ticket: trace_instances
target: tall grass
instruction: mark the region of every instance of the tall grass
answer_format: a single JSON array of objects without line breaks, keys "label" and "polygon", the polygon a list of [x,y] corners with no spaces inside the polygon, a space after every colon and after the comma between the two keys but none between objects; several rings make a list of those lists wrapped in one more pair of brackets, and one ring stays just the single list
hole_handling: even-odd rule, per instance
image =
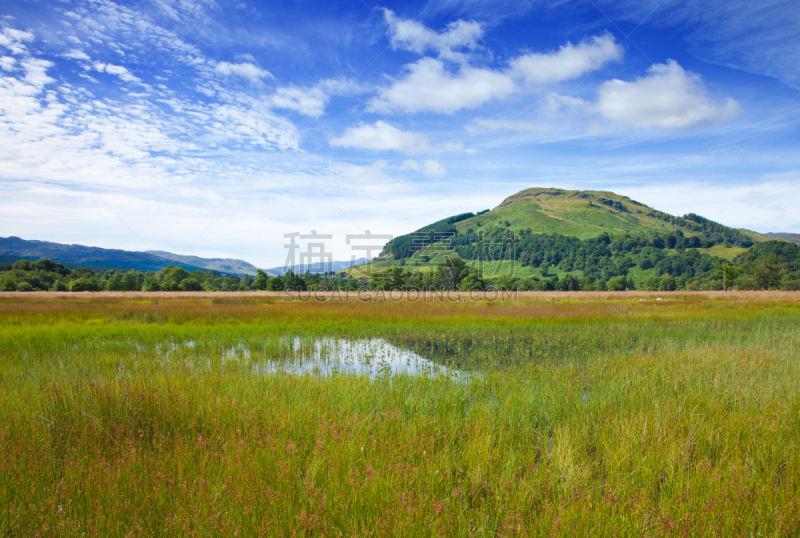
[{"label": "tall grass", "polygon": [[[622,301],[528,302],[488,305],[475,304],[201,304],[199,299],[159,299],[158,304],[134,304],[129,299],[0,301],[0,534],[10,536],[222,535],[227,536],[796,536],[800,534],[800,432],[798,307],[794,300],[774,301],[768,297],[745,300],[679,299],[665,305]],[[291,360],[279,340],[291,334],[307,344],[317,336],[382,337],[441,362],[462,361],[477,374],[464,377],[392,375],[380,376],[260,374],[255,366],[269,360]]]}]

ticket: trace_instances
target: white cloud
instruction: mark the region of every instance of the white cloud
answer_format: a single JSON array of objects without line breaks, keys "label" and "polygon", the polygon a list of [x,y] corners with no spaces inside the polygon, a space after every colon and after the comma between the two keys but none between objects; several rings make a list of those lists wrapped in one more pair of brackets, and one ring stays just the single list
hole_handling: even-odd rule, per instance
[{"label": "white cloud", "polygon": [[396,111],[412,113],[424,111],[451,114],[465,108],[474,108],[492,99],[505,97],[516,89],[512,79],[505,74],[486,69],[475,68],[465,65],[459,67],[456,73],[449,72],[442,61],[434,58],[423,58],[415,63],[406,66],[409,72],[407,77],[394,83],[390,87],[382,89],[379,96],[371,100],[367,107],[370,112],[392,112]]},{"label": "white cloud", "polygon": [[237,64],[226,62],[220,62],[214,67],[214,71],[218,74],[225,76],[237,75],[255,82],[259,81],[264,78],[274,78],[270,72],[259,67],[251,63],[241,63]]},{"label": "white cloud", "polygon": [[55,80],[47,75],[46,72],[48,68],[53,66],[53,63],[47,60],[29,58],[22,61],[21,64],[26,73],[24,80],[33,86],[40,89],[47,84],[55,82]]},{"label": "white cloud", "polygon": [[0,46],[7,47],[13,54],[23,54],[27,51],[27,47],[23,43],[33,41],[33,34],[29,32],[17,30],[12,28],[5,27],[0,30]]},{"label": "white cloud", "polygon": [[[522,81],[537,85],[557,83],[576,78],[596,70],[611,61],[619,61],[624,51],[611,34],[590,37],[577,45],[568,43],[555,52],[528,54],[514,58],[507,68],[493,69],[469,65],[482,32],[479,24],[461,21],[451,24],[446,31],[438,33],[414,21],[398,20],[391,11],[385,9],[392,47],[407,49],[422,55],[431,50],[438,53],[438,58],[427,56],[404,66],[406,75],[380,90],[379,95],[368,102],[367,111],[384,113],[401,112],[409,113],[428,112],[452,114],[461,110],[475,108],[495,99],[503,99],[518,89],[517,82]],[[466,54],[455,49],[467,49]]]},{"label": "white cloud", "polygon": [[443,166],[434,160],[425,160],[423,164],[423,173],[428,177],[439,177],[445,175],[447,171],[444,166]]},{"label": "white cloud", "polygon": [[75,49],[69,51],[62,56],[72,59],[90,61],[90,57],[86,53],[81,50]]},{"label": "white cloud", "polygon": [[613,35],[609,34],[599,36],[594,36],[581,42],[577,45],[568,42],[557,51],[545,53],[534,53],[521,56],[511,61],[511,71],[514,76],[520,78],[532,84],[549,84],[561,82],[579,77],[596,70],[609,62],[622,60],[623,48],[615,42]]},{"label": "white cloud", "polygon": [[390,42],[393,48],[413,51],[421,55],[430,50],[438,53],[441,57],[449,59],[460,59],[461,57],[455,50],[464,48],[473,50],[483,35],[483,31],[479,23],[472,21],[466,21],[460,20],[450,23],[444,32],[436,32],[413,20],[397,18],[391,10],[384,9],[385,20],[389,27]]},{"label": "white cloud", "polygon": [[377,121],[374,125],[362,124],[356,127],[349,127],[342,136],[330,140],[331,146],[365,149],[379,151],[398,151],[410,154],[423,153],[432,151],[432,147],[427,137],[423,134],[403,131],[382,121]]},{"label": "white cloud", "polygon": [[703,61],[776,78],[795,88],[800,88],[800,48],[797,43],[800,36],[800,11],[796,0],[764,0],[756,2],[749,0],[696,0],[689,2],[681,0],[603,0],[598,2],[602,8],[612,19],[632,21],[647,20],[648,25],[677,29],[693,56]]},{"label": "white cloud", "polygon": [[471,133],[507,131],[552,131],[552,126],[516,120],[503,120],[493,119],[477,118],[465,127]]},{"label": "white cloud", "polygon": [[0,59],[0,66],[3,70],[10,71],[13,69],[17,62],[15,58],[8,56],[2,56]]},{"label": "white cloud", "polygon": [[267,101],[272,107],[293,110],[301,114],[314,117],[318,116],[323,113],[328,97],[318,88],[283,87],[277,89],[274,94],[268,97]]},{"label": "white cloud", "polygon": [[399,170],[408,170],[419,171],[419,165],[417,161],[410,159],[403,161],[403,162],[399,168]]},{"label": "white cloud", "polygon": [[732,118],[741,113],[741,107],[734,99],[728,98],[722,102],[713,100],[699,75],[687,72],[672,59],[665,64],[655,64],[649,68],[647,75],[631,82],[616,79],[603,83],[599,89],[599,96],[596,107],[598,112],[611,122],[634,128],[659,127],[670,129],[681,129],[704,123],[716,124]]},{"label": "white cloud", "polygon": [[92,68],[99,72],[103,72],[118,76],[122,81],[129,82],[141,83],[141,80],[137,77],[131,74],[125,67],[101,62],[95,62],[92,66]]}]

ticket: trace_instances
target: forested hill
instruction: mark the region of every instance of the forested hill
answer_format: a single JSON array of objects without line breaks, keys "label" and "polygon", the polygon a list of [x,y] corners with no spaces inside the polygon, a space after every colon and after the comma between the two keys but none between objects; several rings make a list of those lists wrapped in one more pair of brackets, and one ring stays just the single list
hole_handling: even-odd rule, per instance
[{"label": "forested hill", "polygon": [[793,261],[797,258],[796,245],[748,230],[732,228],[692,213],[676,216],[654,209],[632,199],[605,191],[573,191],[537,188],[521,191],[491,210],[455,215],[428,225],[410,234],[398,237],[386,245],[379,260],[370,267],[350,274],[379,275],[383,280],[391,271],[393,286],[444,286],[448,283],[436,281],[440,267],[454,263],[453,254],[465,264],[459,278],[468,282],[449,283],[460,287],[489,286],[525,289],[604,289],[613,281],[615,286],[630,289],[721,289],[735,284],[740,289],[797,288],[800,275]]},{"label": "forested hill", "polygon": [[728,227],[692,213],[679,217],[649,207],[632,199],[608,191],[574,191],[550,188],[530,188],[509,197],[492,210],[455,215],[421,228],[414,233],[397,237],[387,247],[387,252],[397,259],[409,257],[418,249],[412,245],[419,242],[420,233],[431,232],[444,236],[456,234],[460,236],[487,235],[494,229],[511,229],[536,234],[555,234],[583,239],[597,238],[601,233],[656,236],[667,237],[686,238],[689,248],[708,248],[716,244],[747,248],[758,242],[774,239],[764,234]]},{"label": "forested hill", "polygon": [[[0,237],[0,257],[35,260],[42,258],[52,260],[71,267],[111,268],[124,270],[157,271],[169,266],[179,266],[189,271],[206,270],[216,270],[227,273],[242,274],[255,274],[255,268],[243,260],[230,260],[208,259],[191,256],[180,256],[164,252],[143,252],[104,248],[74,244],[62,244],[48,241],[26,240],[13,236],[4,238]],[[4,263],[14,262],[9,259]]]}]

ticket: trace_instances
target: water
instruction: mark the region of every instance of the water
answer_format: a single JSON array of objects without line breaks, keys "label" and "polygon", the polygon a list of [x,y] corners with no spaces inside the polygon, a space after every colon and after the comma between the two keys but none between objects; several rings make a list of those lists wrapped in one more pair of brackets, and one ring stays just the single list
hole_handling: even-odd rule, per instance
[{"label": "water", "polygon": [[400,348],[380,338],[352,340],[336,338],[318,338],[310,341],[295,338],[283,340],[281,344],[288,352],[285,360],[266,360],[254,366],[257,372],[264,373],[275,373],[280,372],[300,374],[328,375],[337,374],[366,375],[372,376],[398,374],[425,375],[442,375],[459,376],[459,371],[431,361],[412,351]]}]

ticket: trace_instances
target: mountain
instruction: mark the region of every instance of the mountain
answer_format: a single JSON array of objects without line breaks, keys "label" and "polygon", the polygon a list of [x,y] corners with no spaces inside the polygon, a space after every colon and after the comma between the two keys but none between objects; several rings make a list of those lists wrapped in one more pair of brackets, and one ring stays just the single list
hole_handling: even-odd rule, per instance
[{"label": "mountain", "polygon": [[767,235],[774,239],[779,239],[784,241],[788,241],[793,243],[800,244],[800,234],[796,233],[767,233]]},{"label": "mountain", "polygon": [[228,273],[241,275],[244,274],[255,275],[257,271],[257,267],[243,260],[235,259],[224,259],[214,258],[210,259],[193,256],[180,255],[164,251],[151,250],[146,252],[173,262],[174,263],[180,263],[198,267],[208,270],[215,270],[224,273]]},{"label": "mountain", "polygon": [[497,229],[528,231],[535,234],[554,234],[573,237],[583,240],[594,238],[605,232],[613,235],[628,234],[679,234],[686,237],[703,237],[705,243],[724,244],[742,249],[747,248],[758,242],[774,239],[769,236],[748,230],[730,228],[694,214],[677,217],[654,209],[627,197],[606,191],[574,191],[552,188],[530,188],[510,196],[492,210],[456,215],[421,228],[412,234],[396,237],[385,249],[384,253],[391,253],[395,259],[410,257],[416,251],[414,235],[434,232],[458,236],[495,233]]},{"label": "mountain", "polygon": [[333,261],[324,268],[322,266],[319,262],[314,263],[309,266],[294,265],[287,268],[281,266],[272,268],[267,271],[268,273],[281,276],[290,270],[297,274],[303,274],[308,270],[309,273],[321,273],[327,271],[332,271],[337,272],[350,267],[364,264],[368,262],[369,260],[363,257],[350,261]]},{"label": "mountain", "polygon": [[551,188],[530,188],[508,197],[494,209],[456,215],[437,221],[410,234],[399,236],[385,245],[379,257],[366,266],[355,267],[347,272],[353,276],[367,278],[395,266],[400,266],[423,286],[425,278],[431,278],[438,266],[451,264],[454,254],[486,278],[538,279],[538,286],[552,278],[579,278],[588,283],[615,278],[632,278],[637,285],[658,286],[654,280],[669,275],[687,284],[693,282],[699,286],[712,281],[719,285],[722,264],[736,259],[756,244],[775,242],[775,238],[749,230],[732,228],[692,213],[681,216],[673,216],[621,195],[606,191],[574,191]]},{"label": "mountain", "polygon": [[[536,233],[554,233],[586,239],[597,236],[604,231],[611,233],[624,232],[632,234],[646,232],[668,233],[678,229],[691,235],[702,230],[697,225],[707,220],[692,214],[676,217],[649,207],[630,198],[607,191],[574,191],[552,188],[530,188],[510,196],[492,210],[460,221],[456,227],[463,228],[481,225],[509,226],[521,229],[529,228]],[[744,235],[738,240],[744,243],[749,239],[754,242],[771,239],[752,231],[721,227],[732,236]]]},{"label": "mountain", "polygon": [[80,266],[105,269],[112,268],[126,270],[157,271],[171,265],[180,266],[189,271],[208,270],[206,266],[221,262],[238,262],[243,265],[236,267],[253,266],[239,260],[211,260],[191,256],[179,257],[184,259],[173,260],[150,252],[129,251],[117,249],[108,249],[74,244],[70,245],[44,241],[26,240],[13,236],[0,239],[0,257],[33,259],[46,258],[64,264],[72,268]]}]

